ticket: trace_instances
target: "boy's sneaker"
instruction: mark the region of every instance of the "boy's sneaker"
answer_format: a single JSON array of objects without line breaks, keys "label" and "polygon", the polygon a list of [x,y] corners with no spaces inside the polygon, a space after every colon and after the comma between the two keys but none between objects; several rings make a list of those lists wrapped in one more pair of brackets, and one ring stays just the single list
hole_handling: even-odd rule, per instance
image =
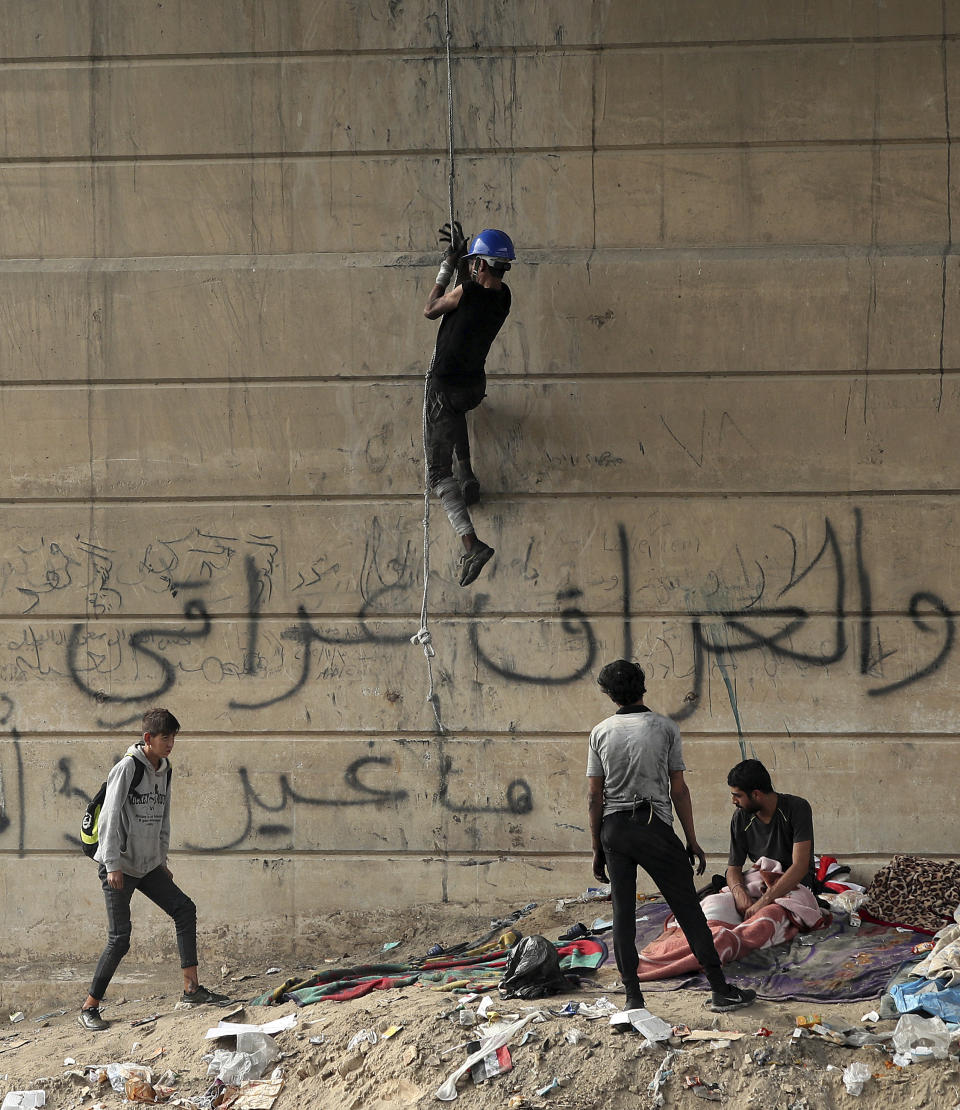
[{"label": "boy's sneaker", "polygon": [[188,1005],[199,1005],[209,1003],[221,1004],[231,1001],[227,996],[211,991],[201,985],[194,991],[190,993],[184,991],[181,998],[181,1002]]},{"label": "boy's sneaker", "polygon": [[91,1007],[89,1008],[81,1009],[78,1019],[79,1024],[85,1029],[89,1031],[102,1031],[108,1028],[108,1024],[102,1017],[98,1007]]},{"label": "boy's sneaker", "polygon": [[460,481],[461,492],[464,502],[467,506],[474,505],[480,501],[480,485],[479,481],[475,475],[471,474]]},{"label": "boy's sneaker", "polygon": [[459,582],[462,587],[469,585],[476,580],[485,564],[494,556],[495,550],[481,541],[477,540],[471,549],[460,558],[461,569]]},{"label": "boy's sneaker", "polygon": [[709,1009],[713,1012],[722,1013],[748,1006],[756,1000],[756,990],[740,988],[729,984],[722,990],[713,990]]}]

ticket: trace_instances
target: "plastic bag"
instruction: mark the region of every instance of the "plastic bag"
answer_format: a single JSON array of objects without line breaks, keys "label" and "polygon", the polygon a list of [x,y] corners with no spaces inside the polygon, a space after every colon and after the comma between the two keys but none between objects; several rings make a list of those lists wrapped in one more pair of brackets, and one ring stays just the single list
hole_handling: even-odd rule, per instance
[{"label": "plastic bag", "polygon": [[831,905],[834,910],[843,910],[850,914],[852,914],[868,901],[868,896],[866,893],[849,890],[838,894],[831,900]]},{"label": "plastic bag", "polygon": [[842,1075],[843,1082],[847,1092],[852,1095],[857,1096],[861,1094],[865,1083],[872,1075],[870,1067],[861,1061],[856,1061],[844,1068]]},{"label": "plastic bag", "polygon": [[153,1076],[149,1068],[132,1063],[111,1063],[107,1065],[106,1074],[112,1088],[120,1094],[124,1094],[126,1081],[133,1078],[144,1080],[148,1083],[152,1083]]},{"label": "plastic bag", "polygon": [[913,1013],[901,1015],[893,1034],[893,1047],[896,1052],[916,1058],[924,1057],[945,1058],[948,1053],[951,1035],[943,1021],[938,1017],[925,1018]]},{"label": "plastic bag", "polygon": [[523,938],[508,953],[504,975],[499,984],[501,997],[512,998],[536,999],[568,990],[570,985],[565,978],[560,968],[558,953],[554,945],[543,936],[534,934]]},{"label": "plastic bag", "polygon": [[125,1096],[128,1101],[146,1103],[157,1103],[157,1095],[153,1086],[143,1078],[134,1077],[127,1080],[125,1084]]},{"label": "plastic bag", "polygon": [[246,1080],[259,1079],[270,1064],[279,1058],[280,1054],[275,1041],[271,1036],[258,1032],[242,1032],[237,1035],[237,1051],[222,1049],[215,1050],[209,1058],[208,1076],[215,1075],[224,1084],[238,1087]]}]

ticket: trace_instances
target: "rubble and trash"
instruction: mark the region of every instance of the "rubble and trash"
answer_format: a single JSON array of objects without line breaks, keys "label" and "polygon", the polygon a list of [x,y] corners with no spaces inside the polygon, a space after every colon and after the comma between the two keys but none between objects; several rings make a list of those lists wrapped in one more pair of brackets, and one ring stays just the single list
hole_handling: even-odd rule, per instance
[{"label": "rubble and trash", "polygon": [[674,1075],[670,1066],[673,1060],[681,1050],[671,1049],[666,1054],[660,1063],[653,1078],[647,1087],[653,1094],[653,1106],[658,1109],[664,1105],[664,1099],[662,1088],[669,1079]]},{"label": "rubble and trash", "polygon": [[[489,1053],[473,1064],[470,1070],[474,1084],[478,1085],[512,1069],[513,1064],[508,1047],[504,1045]],[[474,1041],[468,1043],[466,1047],[469,1055],[482,1051],[482,1042]]]},{"label": "rubble and trash", "polygon": [[560,959],[555,946],[543,935],[534,934],[523,937],[508,952],[506,967],[497,988],[502,998],[536,999],[569,990],[576,985],[563,974],[560,967]]},{"label": "rubble and trash", "polygon": [[716,1029],[704,1030],[692,1030],[687,1029],[687,1032],[679,1034],[685,1043],[690,1042],[725,1040],[729,1042],[741,1039],[748,1035],[739,1031],[729,1031]]},{"label": "rubble and trash", "polygon": [[157,1091],[150,1082],[140,1078],[129,1078],[124,1085],[124,1092],[126,1100],[132,1102],[155,1103],[161,1100]]},{"label": "rubble and trash", "polygon": [[696,1096],[712,1101],[722,1101],[722,1091],[719,1083],[708,1083],[704,1081],[698,1075],[688,1074],[684,1076],[684,1088],[692,1090]]},{"label": "rubble and trash", "polygon": [[152,1072],[149,1068],[130,1062],[118,1063],[114,1062],[106,1066],[106,1078],[113,1090],[121,1094],[125,1093],[126,1081],[133,1078],[142,1079],[149,1083],[153,1080]]},{"label": "rubble and trash", "polygon": [[42,1090],[9,1091],[4,1099],[0,1110],[34,1110],[46,1106],[46,1093]]},{"label": "rubble and trash", "polygon": [[235,1036],[241,1033],[255,1032],[272,1035],[294,1027],[297,1023],[297,1013],[292,1013],[285,1016],[263,1024],[248,1024],[225,1021],[221,1019],[217,1026],[209,1029],[205,1035],[205,1039],[219,1039],[225,1037]]},{"label": "rubble and trash", "polygon": [[609,883],[599,887],[590,887],[578,896],[570,898],[562,898],[557,900],[555,909],[558,914],[562,914],[567,906],[587,903],[592,901],[609,900],[611,889]]},{"label": "rubble and trash", "polygon": [[12,1023],[17,1023],[21,1022],[25,1020],[25,1015],[23,1011],[17,1011],[9,1015],[9,1021]]},{"label": "rubble and trash", "polygon": [[268,1066],[280,1057],[279,1049],[271,1036],[257,1031],[246,1031],[238,1035],[236,1052],[226,1049],[218,1049],[202,1059],[209,1061],[207,1076],[216,1076],[217,1080],[226,1085],[239,1086],[248,1080],[261,1078]]},{"label": "rubble and trash", "polygon": [[46,1013],[32,1020],[39,1025],[54,1017],[66,1015],[69,1011],[65,1008]]},{"label": "rubble and trash", "polygon": [[842,1079],[846,1091],[853,1096],[859,1096],[862,1092],[865,1083],[872,1075],[871,1067],[861,1061],[855,1061],[843,1068]]},{"label": "rubble and trash", "polygon": [[472,1066],[486,1055],[509,1042],[513,1036],[526,1027],[534,1018],[535,1014],[531,1013],[506,1027],[502,1032],[491,1038],[482,1042],[483,1046],[480,1050],[467,1058],[440,1086],[435,1093],[435,1097],[442,1101],[453,1101],[457,1096],[456,1083]]},{"label": "rubble and trash", "polygon": [[592,1003],[579,1003],[577,1014],[591,1020],[595,1020],[599,1018],[606,1017],[618,1012],[619,1008],[614,1004],[605,996],[602,996]]},{"label": "rubble and trash", "polygon": [[536,1093],[538,1097],[544,1098],[551,1094],[552,1092],[561,1088],[561,1084],[558,1077],[554,1076],[550,1083],[541,1088],[538,1089]]},{"label": "rubble and trash", "polygon": [[930,1057],[942,1059],[947,1056],[952,1035],[943,1021],[938,1017],[925,1018],[913,1013],[908,1013],[901,1016],[892,1035],[893,1047],[897,1055],[908,1058],[912,1061]]},{"label": "rubble and trash", "polygon": [[236,1100],[229,1104],[229,1110],[271,1110],[280,1093],[284,1081],[281,1077],[276,1079],[249,1081],[242,1086]]},{"label": "rubble and trash", "polygon": [[362,1029],[354,1035],[349,1042],[346,1051],[349,1053],[361,1047],[363,1044],[368,1043],[372,1046],[378,1043],[379,1037],[376,1031],[372,1029]]},{"label": "rubble and trash", "polygon": [[625,1027],[631,1027],[641,1034],[649,1041],[653,1043],[666,1040],[672,1035],[672,1026],[644,1008],[635,1008],[613,1014],[609,1020],[610,1026],[617,1030],[621,1030]]}]

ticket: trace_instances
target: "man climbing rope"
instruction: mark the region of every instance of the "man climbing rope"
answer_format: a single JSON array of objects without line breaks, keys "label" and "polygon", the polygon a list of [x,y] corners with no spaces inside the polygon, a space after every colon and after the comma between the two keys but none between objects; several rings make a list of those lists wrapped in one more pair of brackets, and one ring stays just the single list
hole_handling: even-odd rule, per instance
[{"label": "man climbing rope", "polygon": [[[466,413],[479,405],[485,395],[485,360],[491,345],[511,309],[511,294],[502,276],[516,258],[512,241],[502,230],[485,229],[468,244],[458,221],[441,229],[440,239],[449,244],[423,313],[428,320],[442,317],[437,338],[435,354],[426,385],[424,437],[429,487],[440,500],[464,547],[459,580],[461,587],[473,583],[495,550],[478,539],[466,505],[478,502],[481,487],[472,469]],[[456,270],[459,279],[452,292],[445,292]],[[454,476],[454,458],[458,469]]]}]

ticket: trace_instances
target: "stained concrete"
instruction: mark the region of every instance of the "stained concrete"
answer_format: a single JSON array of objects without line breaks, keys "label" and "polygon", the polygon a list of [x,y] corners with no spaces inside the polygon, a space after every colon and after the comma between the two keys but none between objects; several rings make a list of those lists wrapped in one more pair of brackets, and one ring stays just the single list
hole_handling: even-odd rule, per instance
[{"label": "stained concrete", "polygon": [[[590,882],[583,793],[585,735],[609,707],[594,683],[601,662],[627,652],[649,667],[651,704],[681,720],[700,839],[721,869],[729,811],[724,773],[744,752],[765,759],[779,787],[815,801],[817,845],[867,873],[894,852],[951,855],[949,812],[960,741],[956,699],[958,273],[951,242],[956,189],[957,5],[936,0],[763,6],[750,3],[452,3],[457,213],[469,230],[502,225],[517,241],[513,312],[490,354],[487,400],[471,418],[484,494],[475,523],[498,555],[469,592],[457,586],[456,541],[437,508],[432,515],[430,601],[438,700],[449,735],[437,737],[417,632],[422,594],[422,379],[436,332],[420,311],[437,265],[436,229],[448,218],[444,31],[434,5],[196,0],[47,0],[0,10],[0,439],[4,528],[0,548],[0,920],[7,958],[93,958],[103,938],[96,872],[72,844],[82,805],[132,738],[145,705],[166,702],[185,723],[175,754],[173,865],[222,949],[306,950],[314,923],[341,907],[508,906],[576,891]],[[166,921],[146,913],[143,937],[168,937]]]}]

